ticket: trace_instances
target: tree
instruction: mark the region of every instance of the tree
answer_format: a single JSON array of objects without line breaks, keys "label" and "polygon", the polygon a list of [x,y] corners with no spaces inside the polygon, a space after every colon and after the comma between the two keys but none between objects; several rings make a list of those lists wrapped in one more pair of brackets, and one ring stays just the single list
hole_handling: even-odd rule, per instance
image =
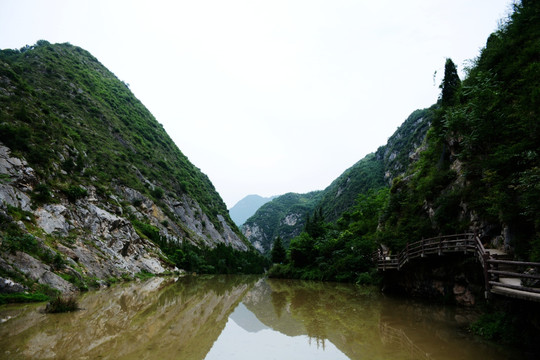
[{"label": "tree", "polygon": [[289,246],[289,254],[292,265],[298,268],[306,267],[311,265],[315,260],[316,256],[315,243],[314,239],[306,232],[302,232],[300,235],[292,239]]},{"label": "tree", "polygon": [[279,236],[275,239],[271,252],[271,258],[273,263],[281,263],[285,262],[286,258],[286,251],[282,244],[282,240]]},{"label": "tree", "polygon": [[456,104],[458,99],[458,92],[461,86],[461,81],[457,73],[457,67],[450,58],[447,57],[445,65],[445,72],[443,81],[440,87],[442,90],[440,98],[442,106],[451,106]]},{"label": "tree", "polygon": [[306,222],[304,230],[310,236],[315,239],[321,238],[325,235],[327,231],[327,227],[322,212],[322,208],[320,208],[314,212],[313,217],[310,217],[308,213],[307,217]]}]

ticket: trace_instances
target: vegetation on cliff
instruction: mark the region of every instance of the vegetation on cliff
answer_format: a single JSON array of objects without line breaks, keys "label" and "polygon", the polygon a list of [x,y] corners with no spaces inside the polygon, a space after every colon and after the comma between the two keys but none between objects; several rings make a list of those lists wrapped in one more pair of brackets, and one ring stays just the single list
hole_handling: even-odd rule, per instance
[{"label": "vegetation on cliff", "polygon": [[[197,201],[216,227],[221,227],[217,214],[227,214],[226,206],[208,178],[186,158],[166,133],[163,127],[131,92],[128,85],[119,80],[87,51],[69,44],[51,44],[42,40],[35,45],[17,50],[1,50],[0,55],[0,74],[4,86],[0,99],[0,140],[16,154],[26,159],[41,179],[40,188],[34,190],[42,203],[48,200],[44,196],[53,189],[61,189],[73,200],[83,194],[77,193],[78,185],[96,184],[101,193],[110,192],[113,185],[126,185],[158,201],[166,194],[179,199],[180,194],[185,193]],[[145,182],[143,178],[152,179],[152,183]],[[233,226],[232,222],[227,216],[227,221]]]},{"label": "vegetation on cliff", "polygon": [[266,255],[269,254],[273,240],[280,235],[286,247],[289,243],[290,239],[300,234],[305,223],[306,216],[315,210],[321,195],[321,191],[316,191],[305,194],[287,193],[276,198],[260,207],[253,216],[248,219],[244,224],[242,230],[244,234],[260,252]]},{"label": "vegetation on cliff", "polygon": [[[366,192],[358,194],[356,205],[343,213],[337,222],[329,222],[317,212],[311,215],[319,224],[315,233],[306,226],[301,235],[291,240],[287,263],[275,266],[271,271],[271,276],[279,276],[329,280],[370,281],[370,252],[382,244],[389,246],[392,251],[400,250],[408,242],[443,234],[453,234],[465,231],[476,231],[484,242],[507,247],[518,259],[540,261],[540,159],[540,124],[539,120],[540,98],[540,5],[533,1],[524,1],[515,6],[513,14],[488,40],[480,55],[467,70],[467,76],[462,82],[458,77],[455,64],[448,58],[439,101],[429,109],[423,110],[419,119],[426,119],[431,123],[424,142],[406,157],[401,153],[400,165],[390,166],[386,169],[403,169],[402,174],[395,170],[388,178],[392,180],[390,187],[374,187]],[[398,152],[393,152],[392,161],[396,160]],[[407,137],[400,137],[400,141],[408,141]],[[379,157],[385,149],[378,149]]]},{"label": "vegetation on cliff", "polygon": [[395,180],[392,186],[390,200],[382,220],[381,232],[385,240],[396,248],[402,247],[408,240],[440,234],[447,234],[474,229],[487,241],[499,237],[503,238],[506,246],[514,250],[516,257],[525,260],[540,260],[540,212],[539,203],[540,195],[539,178],[540,124],[538,120],[540,105],[540,6],[535,1],[523,1],[515,10],[510,19],[489,37],[485,48],[467,71],[467,76],[461,84],[449,59],[447,63],[439,106],[434,112],[432,126],[427,137],[426,149],[421,154],[419,161],[412,165],[406,177]]},{"label": "vegetation on cliff", "polygon": [[[299,235],[302,231],[307,217],[312,215],[315,210],[320,208],[325,220],[334,224],[346,213],[352,210],[358,196],[367,194],[382,187],[388,187],[394,178],[403,174],[411,161],[417,158],[418,154],[417,150],[422,144],[431,121],[432,109],[424,109],[413,112],[389,139],[386,145],[382,146],[373,154],[369,154],[344,172],[323,191],[307,194],[288,194],[278,197],[271,202],[264,205],[257,213],[247,220],[243,232],[252,243],[261,245],[258,249],[265,253],[269,253],[274,239],[279,235],[283,240],[284,244],[288,244],[294,236]],[[313,194],[317,194],[307,202],[303,199]],[[291,222],[292,217],[301,221]]]},{"label": "vegetation on cliff", "polygon": [[[37,298],[55,297],[58,292],[71,292],[142,274],[168,273],[178,266],[190,271],[205,272],[262,272],[266,261],[253,251],[230,217],[223,201],[208,178],[184,156],[155,118],[131,92],[128,85],[118,79],[87,51],[69,44],[51,44],[41,39],[35,45],[16,50],[0,50],[0,285],[1,301],[26,301],[30,298],[17,295],[26,292],[35,293]],[[189,256],[178,256],[186,248]]]}]

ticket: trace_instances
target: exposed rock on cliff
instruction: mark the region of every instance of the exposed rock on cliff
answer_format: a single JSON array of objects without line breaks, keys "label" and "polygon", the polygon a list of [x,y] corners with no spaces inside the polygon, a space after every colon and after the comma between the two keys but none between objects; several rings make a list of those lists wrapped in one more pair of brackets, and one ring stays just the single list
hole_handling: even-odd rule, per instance
[{"label": "exposed rock on cliff", "polygon": [[[141,271],[157,274],[173,269],[164,258],[157,245],[138,233],[129,218],[147,221],[159,230],[160,236],[179,244],[185,241],[195,244],[212,247],[217,243],[224,243],[240,250],[248,250],[247,246],[230,227],[223,216],[218,215],[221,227],[220,231],[213,225],[196,201],[184,194],[181,203],[165,196],[162,200],[163,211],[155,202],[136,190],[123,186],[115,187],[117,192],[106,197],[98,196],[94,186],[87,187],[88,195],[71,204],[60,192],[54,195],[55,203],[38,205],[26,194],[32,192],[35,179],[33,172],[24,159],[13,157],[9,149],[0,143],[0,174],[7,175],[0,189],[0,210],[6,222],[16,220],[8,214],[21,209],[27,215],[16,223],[24,234],[34,234],[41,247],[51,255],[42,259],[20,251],[8,252],[7,245],[2,247],[0,269],[4,272],[20,271],[27,280],[36,281],[63,292],[75,291],[76,287],[55,273],[80,278],[82,284],[84,279],[94,279],[105,280],[112,277],[133,276]],[[55,269],[45,262],[59,255],[64,264]],[[20,240],[7,238],[3,243]]]},{"label": "exposed rock on cliff", "polygon": [[158,274],[174,270],[174,266],[159,248],[164,245],[179,247],[184,244],[213,248],[222,243],[242,252],[249,249],[248,244],[230,218],[224,203],[208,178],[185,157],[156,120],[125,85],[85,50],[68,44],[51,44],[40,40],[37,45],[19,50],[0,50],[0,275],[11,288],[50,291],[49,287],[66,293],[92,285],[102,284],[112,278],[132,277],[141,272]]}]

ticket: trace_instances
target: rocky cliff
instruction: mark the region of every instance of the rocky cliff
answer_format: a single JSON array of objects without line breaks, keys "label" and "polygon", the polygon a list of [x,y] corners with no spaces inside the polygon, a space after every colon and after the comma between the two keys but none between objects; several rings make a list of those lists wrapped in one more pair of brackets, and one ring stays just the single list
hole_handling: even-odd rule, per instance
[{"label": "rocky cliff", "polygon": [[184,156],[149,112],[133,95],[128,88],[86,51],[68,44],[53,45],[41,40],[35,47],[0,52],[0,292],[18,292],[22,289],[67,292],[104,282],[111,278],[130,277],[142,272],[161,273],[174,269],[174,265],[164,256],[159,245],[188,243],[193,245],[212,248],[218,244],[225,244],[237,250],[248,250],[249,246],[230,218],[224,203],[207,177]]}]

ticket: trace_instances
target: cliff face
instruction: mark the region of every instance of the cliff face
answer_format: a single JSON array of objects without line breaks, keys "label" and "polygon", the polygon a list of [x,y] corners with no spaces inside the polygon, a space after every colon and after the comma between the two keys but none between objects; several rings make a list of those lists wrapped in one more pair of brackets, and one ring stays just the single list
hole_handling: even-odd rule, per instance
[{"label": "cliff face", "polygon": [[248,250],[248,245],[230,218],[225,205],[207,177],[184,156],[149,112],[133,95],[126,86],[84,50],[67,44],[52,45],[42,41],[33,48],[0,51],[0,292],[7,292],[44,285],[66,292],[104,281],[112,277],[133,276],[139,272],[162,273],[174,268],[159,249],[158,243],[189,244],[212,247],[222,243],[239,250]]}]

